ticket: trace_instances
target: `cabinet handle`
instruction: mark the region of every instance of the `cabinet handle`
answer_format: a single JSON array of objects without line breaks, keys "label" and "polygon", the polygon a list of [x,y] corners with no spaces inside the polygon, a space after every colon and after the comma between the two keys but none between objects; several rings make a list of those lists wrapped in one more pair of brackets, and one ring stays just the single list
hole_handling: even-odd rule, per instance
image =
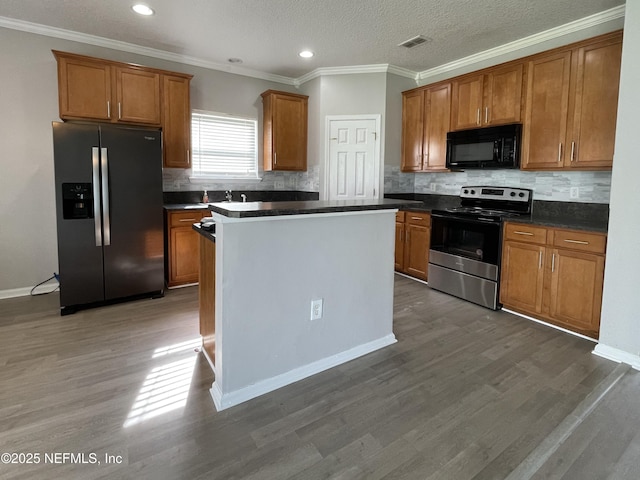
[{"label": "cabinet handle", "polygon": [[555,268],[555,253],[553,253],[552,256],[552,273],[554,272]]},{"label": "cabinet handle", "polygon": [[414,220],[423,220],[423,218],[421,217],[413,217],[412,215],[411,219]]},{"label": "cabinet handle", "polygon": [[542,251],[540,251],[539,254],[539,269],[543,268],[542,267]]},{"label": "cabinet handle", "polygon": [[489,123],[489,111],[488,107],[485,107],[485,123]]},{"label": "cabinet handle", "polygon": [[118,102],[118,120],[122,119],[121,118],[121,104],[122,103]]},{"label": "cabinet handle", "polygon": [[195,222],[196,219],[194,218],[191,218],[187,219],[179,219],[180,222]]},{"label": "cabinet handle", "polygon": [[187,163],[190,163],[190,149],[187,149],[186,152],[186,159]]},{"label": "cabinet handle", "polygon": [[477,125],[480,125],[480,110],[482,109],[478,108],[477,111]]},{"label": "cabinet handle", "polygon": [[558,162],[561,162],[562,154],[562,143],[559,143],[558,156]]},{"label": "cabinet handle", "polygon": [[512,233],[520,235],[533,236],[534,234],[530,232],[516,231],[515,231]]},{"label": "cabinet handle", "polygon": [[277,165],[277,154],[278,153],[274,152],[274,165]]},{"label": "cabinet handle", "polygon": [[585,241],[573,240],[569,239],[565,239],[564,242],[575,244],[585,245],[589,245],[589,242]]},{"label": "cabinet handle", "polygon": [[575,141],[572,141],[571,146],[571,156],[570,158],[571,162],[574,162],[575,158],[574,156],[575,150]]},{"label": "cabinet handle", "polygon": [[110,101],[107,101],[107,117],[110,118],[111,118],[110,103]]}]

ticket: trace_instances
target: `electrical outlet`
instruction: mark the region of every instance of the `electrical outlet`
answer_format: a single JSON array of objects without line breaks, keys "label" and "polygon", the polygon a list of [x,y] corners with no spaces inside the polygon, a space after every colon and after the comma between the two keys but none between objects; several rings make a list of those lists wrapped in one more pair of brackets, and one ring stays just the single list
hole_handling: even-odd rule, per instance
[{"label": "electrical outlet", "polygon": [[570,197],[571,199],[575,199],[579,198],[579,187],[570,187]]},{"label": "electrical outlet", "polygon": [[314,320],[318,320],[322,318],[323,308],[323,299],[318,299],[316,300],[312,300],[311,303],[311,315],[310,319],[313,321]]},{"label": "electrical outlet", "polygon": [[284,190],[285,184],[284,180],[276,180],[275,183],[275,189],[280,190]]},{"label": "electrical outlet", "polygon": [[437,184],[435,183],[430,183],[430,190],[432,191],[436,191],[437,187]]}]

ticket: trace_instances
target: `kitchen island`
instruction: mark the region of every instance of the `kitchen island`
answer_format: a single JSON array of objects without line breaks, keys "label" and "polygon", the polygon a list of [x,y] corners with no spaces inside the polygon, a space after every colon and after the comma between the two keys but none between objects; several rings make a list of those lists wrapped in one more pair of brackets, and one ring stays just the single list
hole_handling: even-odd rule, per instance
[{"label": "kitchen island", "polygon": [[201,231],[201,329],[206,353],[215,373],[211,393],[217,409],[222,410],[396,342],[392,329],[393,309],[395,211],[414,202],[401,200],[335,202],[319,201],[285,202],[217,203],[209,206],[216,223],[215,236]]}]

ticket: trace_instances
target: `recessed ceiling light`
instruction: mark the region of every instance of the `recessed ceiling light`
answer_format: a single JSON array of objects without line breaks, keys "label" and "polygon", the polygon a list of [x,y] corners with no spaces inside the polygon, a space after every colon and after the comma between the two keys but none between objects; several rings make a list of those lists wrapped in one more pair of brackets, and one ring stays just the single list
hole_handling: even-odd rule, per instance
[{"label": "recessed ceiling light", "polygon": [[313,52],[308,50],[303,50],[305,51],[301,51],[298,55],[303,58],[310,58],[314,56],[314,54]]},{"label": "recessed ceiling light", "polygon": [[228,59],[228,62],[234,64],[239,64],[243,63],[243,59],[233,57]]},{"label": "recessed ceiling light", "polygon": [[152,9],[146,5],[142,4],[137,4],[132,6],[132,9],[138,14],[147,16],[152,15],[156,12]]}]

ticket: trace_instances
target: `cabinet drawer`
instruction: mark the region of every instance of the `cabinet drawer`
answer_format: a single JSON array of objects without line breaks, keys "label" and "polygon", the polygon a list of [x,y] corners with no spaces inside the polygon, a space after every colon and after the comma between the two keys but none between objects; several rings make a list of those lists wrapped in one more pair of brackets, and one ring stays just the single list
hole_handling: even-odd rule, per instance
[{"label": "cabinet drawer", "polygon": [[583,232],[584,231],[562,230],[553,230],[553,240],[552,244],[556,247],[595,253],[605,253],[606,241],[606,236],[602,234]]},{"label": "cabinet drawer", "polygon": [[545,228],[521,224],[505,223],[505,240],[512,240],[529,243],[546,244],[547,229]]},{"label": "cabinet drawer", "polygon": [[431,223],[430,220],[430,213],[413,212],[409,211],[405,213],[405,218],[407,223],[413,225],[417,225],[424,226],[429,228]]},{"label": "cabinet drawer", "polygon": [[400,223],[404,223],[405,221],[405,213],[407,213],[403,211],[399,211],[397,212],[396,213],[396,222]]},{"label": "cabinet drawer", "polygon": [[187,210],[189,211],[170,212],[170,227],[188,226],[199,221],[202,217],[206,215],[207,210]]}]

